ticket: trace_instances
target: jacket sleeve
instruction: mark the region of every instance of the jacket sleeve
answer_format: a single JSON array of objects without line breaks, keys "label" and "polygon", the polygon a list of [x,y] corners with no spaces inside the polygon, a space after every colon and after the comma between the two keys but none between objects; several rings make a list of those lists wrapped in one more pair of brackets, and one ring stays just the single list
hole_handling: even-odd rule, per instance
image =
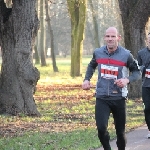
[{"label": "jacket sleeve", "polygon": [[138,64],[138,61],[134,59],[132,54],[130,52],[129,58],[128,56],[127,67],[128,67],[130,72],[131,72],[129,77],[128,78],[130,82],[130,83],[138,80],[141,78],[141,73],[140,68]]},{"label": "jacket sleeve", "polygon": [[87,80],[90,81],[91,77],[92,79],[93,73],[94,73],[97,66],[98,65],[96,61],[95,54],[94,52],[93,55],[93,56],[89,64],[88,65],[85,76],[85,79],[83,80]]}]

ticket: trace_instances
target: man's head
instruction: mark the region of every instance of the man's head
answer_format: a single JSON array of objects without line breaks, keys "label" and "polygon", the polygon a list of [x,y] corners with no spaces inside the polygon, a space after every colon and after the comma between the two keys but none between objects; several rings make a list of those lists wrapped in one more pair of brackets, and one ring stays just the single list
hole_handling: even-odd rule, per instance
[{"label": "man's head", "polygon": [[106,41],[107,48],[110,53],[115,51],[117,49],[119,40],[121,39],[121,37],[118,33],[117,29],[114,27],[109,27],[106,31],[104,38],[105,43]]}]

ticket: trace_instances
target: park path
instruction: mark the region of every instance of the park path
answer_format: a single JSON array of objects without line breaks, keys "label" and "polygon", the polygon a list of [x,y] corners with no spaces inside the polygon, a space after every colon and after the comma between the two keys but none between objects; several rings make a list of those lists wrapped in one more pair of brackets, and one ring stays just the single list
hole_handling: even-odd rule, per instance
[{"label": "park path", "polygon": [[[127,143],[126,150],[150,150],[150,139],[148,139],[146,138],[148,131],[147,126],[145,125],[140,127],[139,127],[133,131],[130,132],[126,134],[127,139]],[[118,150],[116,144],[116,140],[112,140],[110,143],[113,150]],[[102,146],[101,148],[95,149],[98,150],[103,150]]]}]

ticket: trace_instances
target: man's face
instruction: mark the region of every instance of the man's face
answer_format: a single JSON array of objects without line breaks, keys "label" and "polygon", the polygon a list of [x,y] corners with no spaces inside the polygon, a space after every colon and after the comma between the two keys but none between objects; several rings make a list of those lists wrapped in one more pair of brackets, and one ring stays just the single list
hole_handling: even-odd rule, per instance
[{"label": "man's face", "polygon": [[117,49],[118,43],[120,39],[120,35],[119,37],[116,30],[114,30],[110,29],[112,30],[107,30],[105,35],[104,40],[105,41],[109,52],[113,52]]}]

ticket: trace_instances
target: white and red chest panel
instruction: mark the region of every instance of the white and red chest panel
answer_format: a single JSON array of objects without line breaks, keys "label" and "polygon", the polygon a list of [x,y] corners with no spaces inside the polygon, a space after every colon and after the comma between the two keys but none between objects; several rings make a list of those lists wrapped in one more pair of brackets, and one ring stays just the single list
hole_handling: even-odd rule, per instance
[{"label": "white and red chest panel", "polygon": [[146,78],[150,78],[150,69],[146,69],[145,76]]},{"label": "white and red chest panel", "polygon": [[102,79],[103,78],[112,79],[116,80],[118,75],[118,67],[105,65],[103,64],[101,64],[101,72],[100,70],[101,74]]}]

